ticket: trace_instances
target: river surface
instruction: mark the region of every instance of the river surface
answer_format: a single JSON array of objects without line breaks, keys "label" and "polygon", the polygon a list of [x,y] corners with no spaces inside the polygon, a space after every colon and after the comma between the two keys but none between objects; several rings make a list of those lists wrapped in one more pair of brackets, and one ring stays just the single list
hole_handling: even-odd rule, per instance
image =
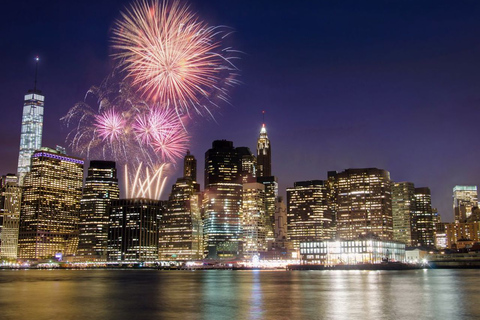
[{"label": "river surface", "polygon": [[416,319],[480,319],[480,270],[420,270],[398,271],[241,271],[219,270],[197,271],[113,270],[1,270],[0,275],[0,319],[114,319],[118,320],[129,319]]}]

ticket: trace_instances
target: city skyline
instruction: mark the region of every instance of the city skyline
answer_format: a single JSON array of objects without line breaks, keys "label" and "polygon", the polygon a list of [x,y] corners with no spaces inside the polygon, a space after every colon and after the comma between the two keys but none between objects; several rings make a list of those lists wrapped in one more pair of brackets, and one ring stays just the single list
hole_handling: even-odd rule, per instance
[{"label": "city skyline", "polygon": [[[265,121],[269,136],[274,146],[272,154],[273,171],[278,178],[280,195],[297,181],[326,179],[327,171],[374,167],[389,171],[394,182],[410,181],[419,187],[430,187],[432,194],[432,206],[437,207],[444,221],[453,221],[452,190],[455,185],[479,185],[480,171],[475,162],[476,154],[472,132],[475,127],[475,105],[479,98],[475,90],[478,84],[477,35],[475,17],[480,10],[480,5],[464,2],[455,5],[442,3],[432,8],[428,2],[416,5],[376,3],[378,7],[372,4],[321,4],[300,6],[289,12],[290,6],[281,1],[271,8],[268,2],[261,2],[253,9],[239,3],[189,1],[193,8],[213,24],[226,24],[234,29],[233,46],[245,52],[240,63],[243,84],[232,92],[232,107],[225,105],[215,113],[216,122],[201,118],[190,133],[195,136],[190,147],[191,153],[200,158],[214,140],[226,139],[255,150],[255,144],[262,122],[261,110],[266,110]],[[0,168],[2,174],[16,172],[21,120],[22,98],[33,85],[35,54],[40,55],[38,88],[45,94],[43,146],[64,145],[65,130],[61,131],[59,119],[75,103],[82,100],[88,87],[101,82],[109,67],[109,29],[127,2],[116,4],[101,1],[95,8],[95,14],[88,10],[92,3],[79,4],[75,14],[69,6],[47,4],[27,2],[17,8],[6,6],[12,13],[1,25],[16,25],[15,31],[6,36],[6,50],[0,54],[5,63],[0,80],[5,123],[0,130],[0,142],[5,153]],[[171,186],[181,174],[181,163],[170,176],[166,185]],[[77,17],[80,21],[70,22],[60,19],[63,15]],[[355,29],[368,16],[373,22]],[[30,33],[33,41],[18,41]],[[291,23],[280,29],[284,19]],[[162,200],[169,196],[165,191]]]}]

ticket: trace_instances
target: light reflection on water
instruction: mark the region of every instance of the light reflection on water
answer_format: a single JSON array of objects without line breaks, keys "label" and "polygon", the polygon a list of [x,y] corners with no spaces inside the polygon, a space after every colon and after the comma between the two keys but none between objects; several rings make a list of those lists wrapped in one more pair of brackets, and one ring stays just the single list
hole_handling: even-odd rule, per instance
[{"label": "light reflection on water", "polygon": [[221,270],[193,271],[113,270],[28,270],[16,271],[2,270],[0,274],[0,319],[205,319],[455,319],[480,319],[480,270],[431,270],[385,271],[234,271]]}]

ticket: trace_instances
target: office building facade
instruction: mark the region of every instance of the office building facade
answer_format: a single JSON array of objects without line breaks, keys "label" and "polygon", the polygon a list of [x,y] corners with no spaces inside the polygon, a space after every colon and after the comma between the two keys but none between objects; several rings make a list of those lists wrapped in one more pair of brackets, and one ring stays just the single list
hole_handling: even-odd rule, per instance
[{"label": "office building facade", "polygon": [[82,194],[83,170],[84,160],[69,156],[59,151],[48,148],[41,148],[32,155],[31,171],[25,176],[23,190],[19,237],[19,258],[26,259],[35,259],[51,257],[58,253],[65,255],[71,255],[75,253],[78,245],[78,228],[80,205],[80,201]]},{"label": "office building facade", "polygon": [[79,244],[77,254],[88,261],[105,261],[107,256],[107,246],[109,217],[108,210],[112,200],[118,200],[120,195],[117,176],[116,164],[112,161],[90,161],[81,201],[81,205],[79,227]]},{"label": "office building facade", "polygon": [[291,242],[295,250],[299,250],[301,242],[324,240],[332,239],[335,235],[335,230],[333,224],[333,218],[331,212],[328,207],[327,196],[327,188],[325,182],[321,180],[313,180],[309,181],[294,182],[294,188],[287,188],[287,230],[288,238]]},{"label": "office building facade", "polygon": [[366,168],[364,169],[348,169],[335,175],[335,183],[337,202],[337,234],[338,238],[346,240],[354,240],[360,237],[368,237],[375,236],[382,240],[393,240],[393,233],[391,184],[389,172],[381,169],[373,168]]}]

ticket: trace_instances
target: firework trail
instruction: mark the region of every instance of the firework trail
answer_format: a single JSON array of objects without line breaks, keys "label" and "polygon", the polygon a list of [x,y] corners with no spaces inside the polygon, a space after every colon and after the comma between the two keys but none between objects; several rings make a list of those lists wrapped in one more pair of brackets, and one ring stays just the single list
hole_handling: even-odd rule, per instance
[{"label": "firework trail", "polygon": [[117,20],[113,31],[112,46],[115,51],[113,56],[132,83],[147,101],[156,102],[163,106],[174,109],[178,115],[190,115],[191,110],[200,115],[208,114],[212,115],[210,108],[218,105],[214,102],[218,99],[228,102],[228,94],[226,88],[239,83],[236,79],[238,70],[232,62],[238,52],[229,48],[222,48],[222,41],[228,35],[226,27],[212,27],[203,22],[185,5],[181,5],[179,1],[139,0],[131,5],[131,7],[121,14],[121,19]]}]

